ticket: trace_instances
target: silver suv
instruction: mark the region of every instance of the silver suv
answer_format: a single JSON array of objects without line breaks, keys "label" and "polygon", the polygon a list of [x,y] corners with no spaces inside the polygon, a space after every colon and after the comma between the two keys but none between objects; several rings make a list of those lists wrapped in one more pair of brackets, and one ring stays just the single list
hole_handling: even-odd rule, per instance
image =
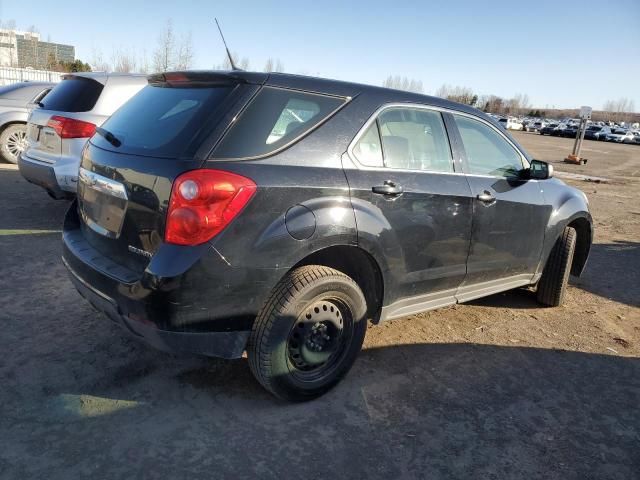
[{"label": "silver suv", "polygon": [[26,180],[42,187],[54,198],[59,199],[69,197],[76,193],[79,164],[82,150],[86,142],[106,119],[147,84],[146,75],[103,73],[74,73],[64,76],[61,82],[51,90],[41,103],[39,108],[33,110],[27,123],[27,148],[20,156],[18,162],[20,172]]}]

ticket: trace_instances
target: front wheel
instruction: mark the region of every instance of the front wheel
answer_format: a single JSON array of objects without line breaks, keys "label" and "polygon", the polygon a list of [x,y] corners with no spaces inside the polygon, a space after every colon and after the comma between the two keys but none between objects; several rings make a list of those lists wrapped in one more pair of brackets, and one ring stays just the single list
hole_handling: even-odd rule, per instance
[{"label": "front wheel", "polygon": [[324,266],[312,265],[298,268],[289,273],[279,282],[254,323],[247,350],[251,371],[264,388],[280,398],[292,401],[303,401],[317,398],[336,385],[352,366],[361,348],[366,331],[366,301],[361,290],[354,280],[341,272]]},{"label": "front wheel", "polygon": [[19,155],[23,152],[26,147],[26,125],[22,124],[12,124],[5,128],[0,135],[0,156],[6,161],[10,163],[17,164]]},{"label": "front wheel", "polygon": [[557,240],[550,254],[537,287],[537,301],[545,306],[560,306],[563,302],[568,283],[569,276],[573,260],[576,242],[576,230],[570,227],[566,227],[561,235]]}]

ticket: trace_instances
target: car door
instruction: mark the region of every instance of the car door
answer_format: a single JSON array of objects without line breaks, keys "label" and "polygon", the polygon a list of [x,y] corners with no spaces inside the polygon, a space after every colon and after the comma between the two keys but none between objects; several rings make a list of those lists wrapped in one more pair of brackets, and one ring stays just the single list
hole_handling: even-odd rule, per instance
[{"label": "car door", "polygon": [[343,157],[343,161],[356,217],[359,244],[370,250],[379,252],[388,267],[385,285],[385,305],[399,301],[386,318],[407,314],[444,304],[455,303],[454,293],[465,277],[471,230],[472,197],[468,183],[454,159],[441,112],[420,106],[392,106],[383,109],[368,121]]},{"label": "car door", "polygon": [[545,229],[551,213],[551,206],[545,203],[540,181],[523,179],[520,171],[529,166],[526,158],[506,136],[490,123],[472,115],[452,114],[456,129],[457,140],[462,144],[464,170],[473,194],[473,221],[470,252],[467,264],[467,275],[458,295],[459,300],[463,301],[482,292],[487,295],[487,289],[504,290],[506,286],[517,286],[529,283],[536,271],[542,251]]}]

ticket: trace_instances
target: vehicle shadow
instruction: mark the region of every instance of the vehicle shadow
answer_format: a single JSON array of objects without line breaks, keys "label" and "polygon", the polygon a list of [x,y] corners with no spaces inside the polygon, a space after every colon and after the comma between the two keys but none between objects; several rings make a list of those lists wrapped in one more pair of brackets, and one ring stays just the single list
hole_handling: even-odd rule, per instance
[{"label": "vehicle shadow", "polygon": [[[350,374],[336,388],[318,400],[301,404],[283,403],[264,392],[251,377],[246,361],[182,360],[159,354],[141,354],[131,349],[127,366],[114,370],[104,370],[102,381],[82,389],[80,379],[71,393],[136,402],[136,406],[86,415],[55,417],[55,408],[49,408],[46,419],[22,418],[24,430],[46,436],[47,447],[39,459],[52,459],[81,445],[85,460],[65,464],[58,472],[69,478],[91,465],[108,478],[126,472],[160,471],[171,477],[189,472],[189,478],[209,478],[212,468],[219,478],[280,478],[293,470],[301,478],[633,478],[640,471],[638,399],[640,395],[640,359],[566,351],[473,344],[416,344],[364,349]],[[69,391],[69,385],[48,385],[47,396]],[[103,445],[110,445],[106,456]]]},{"label": "vehicle shadow", "polygon": [[3,202],[0,211],[0,230],[23,230],[27,231],[42,230],[61,230],[64,214],[70,204],[70,200],[54,200],[41,188],[25,181],[17,170],[0,170],[0,191]]}]

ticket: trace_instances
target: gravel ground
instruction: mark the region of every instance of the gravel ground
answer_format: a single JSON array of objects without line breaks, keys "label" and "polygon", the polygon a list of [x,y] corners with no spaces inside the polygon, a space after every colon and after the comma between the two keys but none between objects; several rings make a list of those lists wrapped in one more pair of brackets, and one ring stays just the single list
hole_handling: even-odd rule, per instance
[{"label": "gravel ground", "polygon": [[130,340],[120,329],[92,311],[72,288],[60,260],[59,225],[68,203],[53,201],[37,188],[28,184],[9,166],[0,167],[0,353],[0,479],[131,478],[537,478],[640,478],[640,171],[640,147],[586,141],[583,152],[590,162],[580,167],[561,163],[571,148],[571,140],[520,133],[515,135],[536,158],[554,162],[557,170],[607,177],[608,184],[569,180],[588,194],[596,225],[595,242],[585,275],[573,281],[563,308],[539,308],[529,290],[518,290],[369,328],[364,350],[350,374],[335,390],[315,402],[293,405],[280,402],[263,391],[252,378],[246,360],[228,361],[167,355]]}]

